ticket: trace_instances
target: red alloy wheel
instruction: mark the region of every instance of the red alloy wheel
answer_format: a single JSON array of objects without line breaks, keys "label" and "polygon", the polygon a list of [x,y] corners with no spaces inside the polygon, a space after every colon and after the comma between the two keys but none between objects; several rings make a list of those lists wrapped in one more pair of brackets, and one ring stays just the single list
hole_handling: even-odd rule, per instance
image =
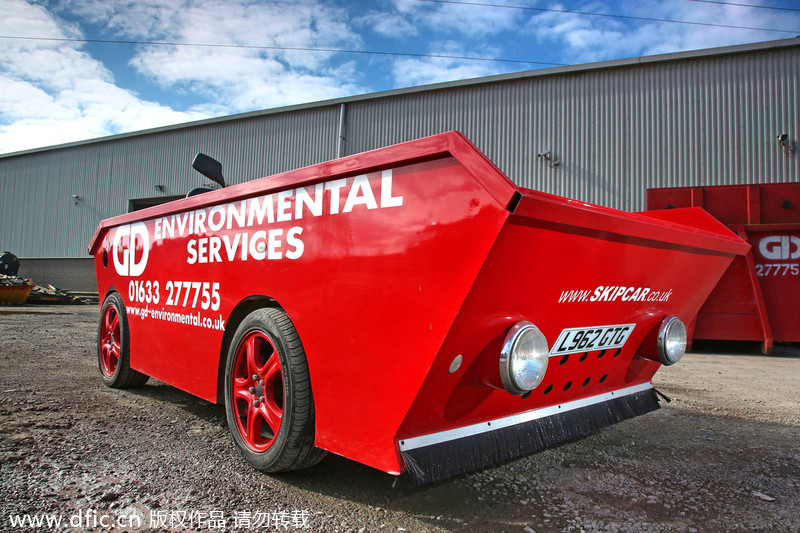
[{"label": "red alloy wheel", "polygon": [[107,376],[113,376],[117,369],[119,362],[121,350],[121,341],[120,318],[116,308],[112,304],[106,308],[102,323],[101,339],[100,348],[100,363],[103,374]]},{"label": "red alloy wheel", "polygon": [[231,374],[231,402],[236,428],[242,440],[249,449],[257,453],[266,452],[273,444],[278,434],[283,416],[284,393],[282,367],[276,348],[272,341],[264,332],[257,330],[249,333],[242,339],[237,348]]}]

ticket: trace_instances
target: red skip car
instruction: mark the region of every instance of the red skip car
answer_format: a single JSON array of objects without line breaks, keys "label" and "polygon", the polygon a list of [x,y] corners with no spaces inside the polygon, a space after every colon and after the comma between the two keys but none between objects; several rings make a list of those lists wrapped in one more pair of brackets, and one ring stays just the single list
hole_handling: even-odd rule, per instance
[{"label": "red skip car", "polygon": [[750,247],[700,208],[628,213],[517,187],[460,133],[449,132],[228,187],[102,221],[91,243],[102,304],[98,338],[98,361],[103,380],[111,387],[139,386],[151,376],[207,400],[224,403],[233,440],[240,453],[253,467],[270,472],[309,467],[329,451],[395,475],[408,471],[418,482],[427,482],[497,464],[549,447],[659,407],[651,379],[660,366],[679,361],[686,346],[686,322],[691,320],[735,256],[745,254]]}]

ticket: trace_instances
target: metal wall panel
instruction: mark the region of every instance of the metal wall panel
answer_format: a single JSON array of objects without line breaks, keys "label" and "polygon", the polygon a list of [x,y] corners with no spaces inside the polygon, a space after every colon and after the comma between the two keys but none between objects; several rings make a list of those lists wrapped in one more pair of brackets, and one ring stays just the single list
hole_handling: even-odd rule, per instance
[{"label": "metal wall panel", "polygon": [[[527,187],[626,210],[643,210],[646,187],[798,181],[798,156],[780,148],[776,136],[786,132],[796,143],[800,137],[799,50],[795,48],[752,54],[625,67],[451,89],[349,104],[347,152],[356,152],[451,129],[461,130],[515,182]],[[549,149],[561,163],[554,168],[536,154]]]},{"label": "metal wall panel", "polygon": [[[800,39],[740,47],[733,51],[708,51],[555,69],[349,98],[98,140],[0,158],[0,247],[23,257],[86,257],[86,246],[100,219],[128,211],[128,200],[182,194],[205,181],[189,165],[198,150],[222,161],[225,177],[231,184],[336,158],[341,104],[346,109],[344,154],[351,154],[449,130],[461,130],[519,185],[626,210],[644,209],[646,188],[653,187],[800,181],[800,154],[780,147],[775,136],[786,132],[796,147],[800,141]],[[553,167],[536,154],[549,149],[560,163]],[[82,197],[78,204],[72,202],[73,193]]]}]

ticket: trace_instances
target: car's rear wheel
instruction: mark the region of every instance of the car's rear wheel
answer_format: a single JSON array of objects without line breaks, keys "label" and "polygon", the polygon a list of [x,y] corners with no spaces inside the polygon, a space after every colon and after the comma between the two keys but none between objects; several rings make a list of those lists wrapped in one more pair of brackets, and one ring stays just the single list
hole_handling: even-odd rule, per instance
[{"label": "car's rear wheel", "polygon": [[130,368],[130,344],[127,318],[124,303],[120,295],[113,291],[106,298],[101,309],[98,331],[98,365],[102,379],[107,386],[114,388],[129,388],[141,386],[148,380],[148,376]]},{"label": "car's rear wheel", "polygon": [[304,350],[296,330],[284,311],[274,308],[264,308],[251,312],[239,325],[232,340],[227,357],[225,379],[225,399],[227,420],[234,441],[241,455],[255,468],[269,472],[292,470],[308,467],[320,461],[326,453],[314,446],[314,409],[309,372]]}]

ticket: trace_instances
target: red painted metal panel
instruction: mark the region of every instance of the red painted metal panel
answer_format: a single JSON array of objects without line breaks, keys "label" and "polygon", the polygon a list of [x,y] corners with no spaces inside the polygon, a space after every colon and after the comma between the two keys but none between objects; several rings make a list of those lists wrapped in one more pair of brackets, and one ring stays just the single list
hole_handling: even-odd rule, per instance
[{"label": "red painted metal panel", "polygon": [[[654,351],[653,330],[669,313],[689,321],[732,259],[750,247],[699,210],[677,210],[666,215],[626,213],[516,187],[459,133],[451,132],[254,181],[103,221],[91,242],[101,295],[115,289],[122,295],[129,321],[131,367],[208,400],[217,400],[219,371],[240,305],[254,298],[268,298],[287,311],[306,352],[314,397],[317,446],[394,474],[406,468],[398,449],[400,439],[458,427],[647,383],[660,365],[646,358]],[[524,400],[497,388],[499,344],[511,324],[522,319],[535,321],[551,346],[569,328],[630,324],[631,335],[617,351],[576,353],[553,363],[544,384]],[[457,371],[450,365],[458,354],[463,362]]]},{"label": "red painted metal panel", "polygon": [[[584,217],[576,213],[571,222],[531,218],[541,211],[541,202],[526,196],[499,236],[454,325],[399,435],[405,438],[443,428],[457,427],[484,420],[491,420],[523,410],[556,405],[648,382],[661,364],[641,357],[646,341],[665,316],[672,313],[688,322],[730,262],[684,245],[695,242],[684,234],[685,244],[673,244],[638,236],[637,224],[660,227],[645,220],[631,219],[631,231],[620,233],[587,228],[602,220],[606,225],[619,214],[592,208]],[[528,320],[536,324],[546,336],[551,349],[563,329],[614,324],[637,324],[626,344],[618,350],[583,349],[565,356],[552,357],[544,383],[524,399],[510,395],[491,381],[505,333],[518,320]],[[451,376],[447,368],[455,356],[462,355],[465,371]],[[731,236],[730,243],[741,248],[741,243]],[[686,268],[698,274],[686,276]],[[694,235],[699,241],[706,236]]]},{"label": "red painted metal panel", "polygon": [[751,253],[735,259],[698,314],[694,335],[696,339],[750,340],[763,342],[765,353],[770,352],[773,342],[800,342],[800,220],[800,183],[650,189],[647,193],[647,209],[660,209],[672,207],[702,207],[752,245]]}]

